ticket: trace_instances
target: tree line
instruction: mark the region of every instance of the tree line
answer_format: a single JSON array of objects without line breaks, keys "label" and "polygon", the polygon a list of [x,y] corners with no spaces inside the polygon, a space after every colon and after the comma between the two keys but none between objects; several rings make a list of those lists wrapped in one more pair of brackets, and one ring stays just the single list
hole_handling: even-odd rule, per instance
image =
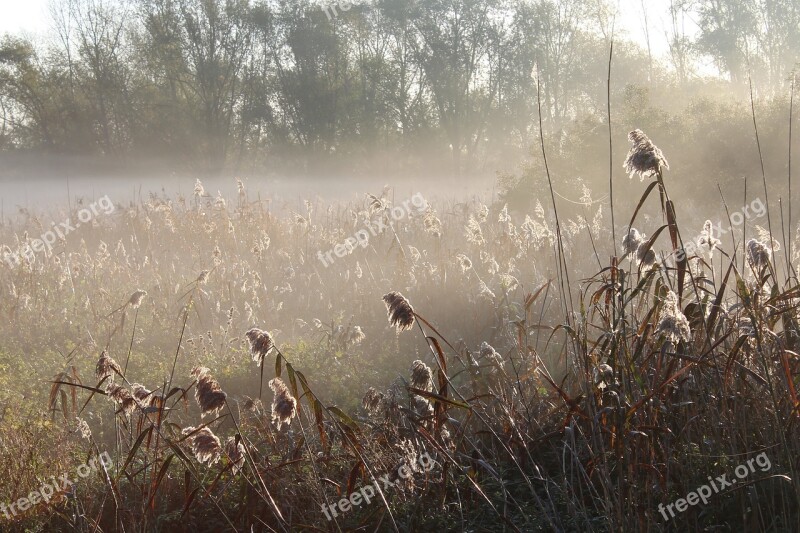
[{"label": "tree line", "polygon": [[[96,156],[164,158],[188,168],[217,172],[225,168],[251,168],[271,165],[302,170],[331,161],[392,161],[409,169],[439,159],[456,173],[504,161],[525,151],[538,131],[537,79],[544,132],[557,142],[565,143],[568,126],[581,117],[603,115],[606,109],[608,57],[616,19],[611,5],[604,0],[389,0],[331,5],[303,0],[65,0],[51,5],[52,30],[48,42],[35,42],[18,35],[5,35],[0,42],[0,151],[29,150]],[[631,84],[684,86],[698,80],[698,60],[709,57],[730,84],[744,84],[752,76],[761,91],[785,91],[785,83],[800,56],[800,4],[792,0],[673,0],[665,19],[670,52],[667,62],[654,60],[647,46],[615,39],[613,65],[612,101],[623,102]],[[695,36],[686,32],[687,20],[700,28]]]}]

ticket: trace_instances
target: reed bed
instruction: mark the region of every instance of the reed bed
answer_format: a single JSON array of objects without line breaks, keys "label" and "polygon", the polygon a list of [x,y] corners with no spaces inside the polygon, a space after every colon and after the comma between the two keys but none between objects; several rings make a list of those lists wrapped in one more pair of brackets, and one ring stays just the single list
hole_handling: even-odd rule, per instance
[{"label": "reed bed", "polygon": [[[318,200],[275,205],[251,196],[241,180],[236,199],[207,193],[199,180],[191,198],[154,195],[123,205],[31,261],[0,266],[1,363],[15,378],[0,383],[0,440],[6,465],[0,496],[10,502],[36,488],[44,472],[63,472],[108,452],[114,463],[49,501],[1,523],[10,530],[147,531],[439,531],[537,531],[798,530],[799,522],[797,394],[800,286],[792,268],[798,258],[779,253],[785,241],[766,231],[730,232],[730,243],[716,238],[703,220],[679,226],[670,194],[667,159],[645,133],[635,129],[624,167],[641,178],[642,194],[614,249],[609,219],[587,190],[584,214],[560,220],[540,203],[528,214],[511,211],[501,203],[439,201],[398,220],[390,214],[400,201],[390,188],[346,204],[327,205]],[[763,452],[772,467],[666,521],[658,509]],[[12,252],[46,228],[44,215],[23,212],[0,232]],[[328,266],[316,257],[365,227],[384,228]],[[341,501],[370,483],[376,488],[373,500],[342,511]],[[680,253],[699,234],[697,255]],[[422,455],[434,459],[429,469],[416,468]],[[46,416],[35,416],[37,401],[47,408]],[[46,214],[56,220],[75,212]]]}]

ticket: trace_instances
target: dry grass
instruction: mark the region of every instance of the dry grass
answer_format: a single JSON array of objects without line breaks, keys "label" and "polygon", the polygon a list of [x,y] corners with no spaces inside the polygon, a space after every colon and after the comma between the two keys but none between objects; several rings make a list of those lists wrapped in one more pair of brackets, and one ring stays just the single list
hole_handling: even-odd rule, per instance
[{"label": "dry grass", "polygon": [[[301,207],[270,210],[241,187],[239,197],[150,198],[127,206],[59,244],[55,254],[0,271],[4,365],[22,364],[20,354],[36,354],[35,366],[20,366],[0,399],[7,412],[35,412],[36,402],[49,405],[51,422],[2,422],[0,436],[9,457],[36,456],[42,464],[19,464],[2,475],[6,502],[24,495],[37,471],[69,471],[88,456],[109,450],[115,467],[78,487],[75,498],[42,507],[3,526],[10,529],[54,527],[84,531],[219,530],[376,530],[643,531],[677,529],[789,530],[798,528],[797,443],[798,307],[800,286],[764,245],[745,262],[740,234],[703,257],[675,257],[690,234],[677,224],[660,165],[633,153],[631,170],[645,172],[650,180],[628,227],[648,208],[664,225],[642,228],[653,237],[632,239],[625,228],[627,257],[614,259],[586,280],[576,281],[576,273],[597,271],[602,256],[594,246],[612,247],[602,212],[560,222],[564,263],[573,271],[571,288],[559,265],[555,221],[540,206],[528,216],[478,202],[442,204],[402,220],[326,268],[316,257],[374,220],[390,221],[390,191],[347,206],[307,202]],[[657,509],[763,451],[771,458],[771,470],[665,523]],[[328,522],[321,509],[427,452],[437,465],[378,493],[375,500]],[[18,226],[2,228],[3,242],[20,242],[41,232],[42,220],[23,213]],[[76,416],[92,428],[87,442],[65,432],[76,428]]]}]

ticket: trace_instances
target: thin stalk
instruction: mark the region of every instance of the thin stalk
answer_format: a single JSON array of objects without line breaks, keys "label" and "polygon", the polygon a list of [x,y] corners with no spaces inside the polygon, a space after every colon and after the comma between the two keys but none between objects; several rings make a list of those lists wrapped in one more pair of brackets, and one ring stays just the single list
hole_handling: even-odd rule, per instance
[{"label": "thin stalk", "polygon": [[[774,241],[769,208],[768,192],[767,187],[765,171],[761,146],[757,125],[754,103],[752,80],[751,77],[748,77],[750,98],[752,117],[756,141],[758,151],[765,197],[765,202],[767,214],[768,227],[770,238],[770,246],[772,258],[775,258]],[[775,282],[777,285],[778,281],[776,277]]]},{"label": "thin stalk", "polygon": [[796,278],[796,273],[791,262],[792,258],[793,233],[792,218],[792,164],[792,149],[793,103],[795,83],[796,78],[792,76],[790,92],[789,124],[788,141],[789,146],[788,155],[788,171],[787,175],[788,185],[788,214],[789,240],[785,243],[788,250],[789,262],[788,260],[789,269],[793,272]]},{"label": "thin stalk", "polygon": [[[541,149],[555,216],[557,241],[558,247],[557,252],[558,268],[560,273],[563,271],[560,281],[562,296],[564,300],[564,308],[568,325],[572,323],[570,319],[573,313],[571,313],[572,303],[569,275],[565,257],[560,224],[552,181],[547,160],[544,139],[544,135],[542,121],[541,98],[541,85],[537,66],[537,97],[538,117]],[[564,286],[564,278],[566,278],[566,289]]]},{"label": "thin stalk", "polygon": [[134,320],[133,327],[129,349],[126,359],[123,371],[123,375],[127,375],[127,369],[132,350],[132,346],[134,342],[136,327],[138,315],[138,306],[135,311],[135,315]]},{"label": "thin stalk", "polygon": [[607,88],[607,112],[609,143],[609,193],[611,217],[612,238],[613,242],[614,255],[617,256],[617,242],[615,230],[615,220],[613,194],[613,150],[612,133],[611,110],[611,72],[613,52],[613,23],[612,26],[612,34],[610,46],[608,65]]}]

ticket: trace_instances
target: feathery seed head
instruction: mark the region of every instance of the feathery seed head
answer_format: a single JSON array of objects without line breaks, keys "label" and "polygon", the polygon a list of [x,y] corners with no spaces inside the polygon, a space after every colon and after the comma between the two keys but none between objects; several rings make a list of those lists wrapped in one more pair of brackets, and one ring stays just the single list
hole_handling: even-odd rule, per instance
[{"label": "feathery seed head", "polygon": [[136,407],[136,401],[128,390],[118,385],[111,383],[106,387],[106,394],[117,404],[121,406],[119,412],[122,412],[128,415],[132,414]]},{"label": "feathery seed head", "polygon": [[428,391],[431,391],[432,381],[432,371],[422,360],[416,360],[412,363],[411,374],[411,386],[417,389]]},{"label": "feathery seed head", "polygon": [[666,296],[660,314],[660,318],[655,330],[655,336],[665,335],[668,340],[675,344],[681,341],[688,342],[691,337],[691,330],[688,320],[679,307],[677,295],[673,292],[669,291]]},{"label": "feathery seed head", "polygon": [[290,424],[292,419],[297,415],[297,401],[291,394],[288,388],[282,380],[276,377],[269,382],[269,387],[274,391],[274,397],[272,405],[272,420],[277,426],[278,431],[283,424]]},{"label": "feathery seed head", "polygon": [[143,290],[136,290],[132,295],[129,300],[129,305],[134,309],[138,309],[140,306],[146,295],[147,297],[147,292]]},{"label": "feathery seed head", "polygon": [[770,258],[770,250],[761,242],[755,239],[750,239],[746,246],[748,260],[753,268],[762,268],[769,264]]},{"label": "feathery seed head", "polygon": [[219,438],[206,426],[198,430],[191,426],[183,429],[182,434],[189,435],[186,440],[189,444],[194,455],[198,462],[205,463],[210,466],[219,460],[222,450]]},{"label": "feathery seed head", "polygon": [[648,249],[643,242],[637,249],[637,259],[640,264],[645,267],[648,268],[652,267],[655,263],[656,259],[656,254],[652,249]]},{"label": "feathery seed head", "polygon": [[638,250],[639,245],[643,243],[643,238],[639,231],[634,228],[630,228],[629,232],[624,236],[622,243],[623,251],[626,256]]},{"label": "feathery seed head", "polygon": [[109,356],[106,350],[103,350],[96,366],[96,376],[98,380],[102,380],[110,376],[112,383],[116,374],[122,375],[122,369],[114,359]]},{"label": "feathery seed head", "polygon": [[141,403],[146,403],[149,399],[152,393],[152,392],[139,383],[135,383],[131,385],[131,391],[134,398]]},{"label": "feathery seed head", "polygon": [[632,145],[628,153],[623,166],[631,177],[635,174],[639,174],[642,180],[653,175],[661,172],[663,168],[669,169],[668,163],[660,149],[640,130],[637,129],[629,133],[628,138]]},{"label": "feathery seed head", "polygon": [[91,430],[87,422],[81,418],[75,417],[78,424],[76,431],[80,433],[82,438],[90,442],[92,435]]},{"label": "feathery seed head", "polygon": [[196,401],[201,409],[201,418],[208,414],[216,414],[225,406],[227,394],[221,390],[219,383],[211,376],[209,368],[204,367],[197,367],[193,369],[191,374],[197,379],[195,394]]},{"label": "feathery seed head", "polygon": [[504,362],[502,356],[490,345],[485,341],[483,341],[480,348],[480,357],[487,362],[494,366],[493,372],[498,369],[502,370],[504,367]]},{"label": "feathery seed head", "polygon": [[246,336],[250,344],[251,353],[255,362],[260,363],[274,346],[273,340],[270,334],[263,330],[257,328],[253,328],[246,332]]},{"label": "feathery seed head", "polygon": [[354,346],[360,344],[367,337],[360,326],[353,326],[352,328],[348,328],[347,335],[345,340],[346,344],[350,346]]},{"label": "feathery seed head", "polygon": [[412,329],[414,322],[414,311],[412,307],[405,297],[399,292],[393,291],[383,296],[383,300],[386,306],[390,325],[395,326],[398,333],[402,331]]},{"label": "feathery seed head", "polygon": [[240,471],[244,464],[245,460],[245,449],[242,443],[234,437],[229,437],[226,442],[224,449],[224,453],[232,465],[232,472],[235,476]]},{"label": "feathery seed head", "polygon": [[698,244],[701,248],[705,247],[710,252],[722,243],[720,240],[714,237],[713,224],[710,220],[706,220],[704,224],[703,229],[698,240]]},{"label": "feathery seed head", "polygon": [[462,254],[457,254],[456,258],[462,271],[462,273],[466,273],[468,271],[472,268],[472,262],[466,255]]},{"label": "feathery seed head", "polygon": [[597,388],[602,390],[608,387],[609,384],[613,382],[613,369],[610,365],[603,363],[594,369],[594,383]]}]

